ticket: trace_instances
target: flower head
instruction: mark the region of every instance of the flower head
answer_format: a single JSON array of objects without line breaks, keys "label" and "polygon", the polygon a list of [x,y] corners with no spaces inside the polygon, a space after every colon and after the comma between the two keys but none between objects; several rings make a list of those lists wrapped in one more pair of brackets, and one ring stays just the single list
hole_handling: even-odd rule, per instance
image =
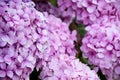
[{"label": "flower head", "polygon": [[[105,16],[103,17],[98,20],[93,24],[89,26],[86,27],[87,33],[83,39],[82,41],[83,45],[82,44],[81,49],[83,53],[83,55],[84,57],[89,59],[90,63],[91,63],[100,68],[105,75],[107,75],[108,79],[108,80],[112,80],[109,78],[112,78],[116,80],[116,75],[118,79],[119,77],[120,79],[120,74],[118,73],[119,74],[113,74],[113,73],[115,69],[115,73],[116,73],[115,65],[120,65],[119,60],[120,55],[119,57],[120,51],[119,53],[120,47],[120,34],[119,36],[120,31],[119,26],[120,26],[119,19],[116,19],[115,15],[113,18],[113,16],[109,17],[107,16]],[[118,67],[117,69],[119,69]]]},{"label": "flower head", "polygon": [[33,70],[35,66],[36,62],[35,53],[34,55],[36,49],[35,44],[37,42],[38,36],[37,31],[36,33],[36,28],[35,26],[38,21],[39,23],[39,25],[36,25],[39,27],[43,20],[43,14],[34,9],[34,3],[32,2],[25,3],[21,0],[12,0],[4,1],[4,0],[0,2],[0,80],[5,80],[9,79],[16,80],[22,79],[29,80],[29,75]]},{"label": "flower head", "polygon": [[[69,29],[68,24],[67,24],[58,18],[54,17],[56,16],[50,15],[48,13],[44,13],[46,19],[44,24],[42,24],[43,28],[46,27],[46,30],[40,30],[43,34],[43,36],[38,40],[39,42],[37,45],[38,50],[36,50],[36,54],[38,57],[38,62],[41,62],[41,60],[49,61],[49,57],[52,56],[57,55],[55,54],[61,55],[59,54],[65,53],[69,55],[75,56],[76,55],[76,51],[74,46],[74,42],[76,39],[76,31],[70,32]],[[42,64],[37,64],[37,68],[39,69],[41,65]]]},{"label": "flower head", "polygon": [[43,65],[41,75],[40,73],[40,78],[46,80],[99,80],[98,76],[96,75],[95,71],[91,70],[90,69],[90,68],[86,66],[87,65],[81,63],[80,61],[79,63],[79,59],[74,58],[76,57],[65,55],[67,54],[62,54],[58,55],[52,56],[48,59],[50,59],[49,62],[44,61],[41,63],[45,64]]},{"label": "flower head", "polygon": [[58,5],[60,9],[60,11],[63,11],[63,15],[65,15],[67,12],[68,16],[70,12],[71,16],[74,14],[74,18],[75,16],[77,20],[77,22],[81,22],[85,25],[93,24],[93,22],[97,20],[99,18],[104,15],[117,15],[117,12],[116,11],[118,10],[115,6],[114,4],[119,2],[116,0],[58,0]]}]

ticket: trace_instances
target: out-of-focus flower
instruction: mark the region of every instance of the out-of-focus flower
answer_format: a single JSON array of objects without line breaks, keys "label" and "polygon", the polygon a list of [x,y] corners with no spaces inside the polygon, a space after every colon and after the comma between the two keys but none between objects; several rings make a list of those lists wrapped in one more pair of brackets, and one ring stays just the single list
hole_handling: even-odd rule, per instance
[{"label": "out-of-focus flower", "polygon": [[40,75],[40,78],[44,80],[99,80],[99,79],[96,73],[94,72],[96,71],[90,70],[90,68],[84,64],[78,61],[80,60],[75,58],[76,57],[65,55],[67,54],[59,54],[61,55],[57,55],[49,57],[49,62],[45,61],[41,62],[44,64],[42,68],[42,71]]},{"label": "out-of-focus flower", "polygon": [[29,2],[33,0],[31,0],[21,0],[24,2]]},{"label": "out-of-focus flower", "polygon": [[120,74],[117,70],[119,69],[120,65],[120,59],[119,61],[120,55],[120,34],[119,36],[120,30],[120,24],[119,19],[116,18],[116,16],[104,16],[100,18],[95,22],[95,23],[91,25],[86,27],[87,33],[83,39],[81,49],[83,53],[83,57],[88,58],[90,62],[91,63],[100,68],[105,75],[107,76],[108,80],[119,80],[120,78]]},{"label": "out-of-focus flower", "polygon": [[117,9],[116,12],[116,17],[117,15],[120,20],[120,7],[119,3],[120,5],[120,0],[117,0],[114,4],[115,8]]},{"label": "out-of-focus flower", "polygon": [[65,23],[70,24],[72,22],[74,14],[70,13],[67,12],[69,11],[62,11],[57,7],[53,6],[50,2],[44,1],[38,1],[40,2],[36,3],[36,9],[42,12],[47,12],[47,13],[55,16],[62,19],[62,21],[67,22]]},{"label": "out-of-focus flower", "polygon": [[41,12],[47,12],[47,13],[55,16],[58,17],[60,16],[60,12],[58,8],[54,6],[49,2],[43,1],[39,1],[39,3],[36,3],[36,9],[40,11]]}]

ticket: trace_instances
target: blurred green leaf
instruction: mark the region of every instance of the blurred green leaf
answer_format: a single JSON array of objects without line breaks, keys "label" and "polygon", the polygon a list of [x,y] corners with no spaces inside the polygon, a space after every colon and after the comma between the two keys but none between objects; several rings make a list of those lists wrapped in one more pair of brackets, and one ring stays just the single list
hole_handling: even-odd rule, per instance
[{"label": "blurred green leaf", "polygon": [[86,64],[88,64],[88,60],[82,57],[80,57],[80,61]]},{"label": "blurred green leaf", "polygon": [[94,65],[90,65],[88,62],[88,59],[87,58],[83,58],[81,50],[77,55],[76,57],[80,59],[79,60],[83,63],[86,64],[92,69],[94,69]]},{"label": "blurred green leaf", "polygon": [[55,6],[57,6],[57,0],[50,0],[50,3]]},{"label": "blurred green leaf", "polygon": [[78,33],[82,36],[80,37],[84,37],[84,36],[86,33],[85,26],[82,24],[78,24]]}]

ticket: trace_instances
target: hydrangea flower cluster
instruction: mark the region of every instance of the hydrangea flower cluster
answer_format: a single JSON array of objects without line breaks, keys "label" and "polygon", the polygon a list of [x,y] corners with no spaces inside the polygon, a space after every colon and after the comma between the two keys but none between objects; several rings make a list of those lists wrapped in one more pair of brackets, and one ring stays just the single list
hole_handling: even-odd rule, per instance
[{"label": "hydrangea flower cluster", "polygon": [[89,67],[84,64],[80,62],[79,63],[79,59],[77,59],[73,56],[69,56],[65,54],[60,54],[59,56],[57,55],[49,57],[50,58],[49,62],[41,62],[44,63],[42,70],[43,69],[40,75],[40,78],[44,80],[99,80],[98,76],[95,74],[95,71],[91,71]]},{"label": "hydrangea flower cluster", "polygon": [[[37,46],[39,50],[40,51],[37,51],[39,59],[41,59],[37,61],[39,62],[40,60],[40,63],[42,58],[42,61],[49,61],[49,59],[47,59],[51,56],[54,56],[56,54],[66,53],[66,54],[74,56],[76,55],[76,51],[74,47],[74,42],[76,39],[76,31],[73,31],[72,33],[69,31],[68,24],[67,24],[63,22],[58,18],[56,18],[56,17],[52,15],[48,15],[47,13],[44,13],[45,17],[47,18],[45,22],[47,22],[41,26],[46,27],[46,30],[43,31],[44,35],[43,38],[44,36],[43,40],[47,42],[44,42],[44,44],[46,45],[44,48],[43,44],[38,44]],[[41,64],[36,65],[38,66],[38,70],[40,68]]]},{"label": "hydrangea flower cluster", "polygon": [[105,75],[107,75],[108,79],[109,80],[119,80],[120,78],[120,72],[119,74],[120,67],[119,69],[120,65],[120,60],[119,62],[120,56],[120,45],[119,40],[120,42],[120,37],[119,35],[120,31],[119,26],[120,28],[120,23],[119,19],[117,19],[115,15],[114,17],[112,16],[104,16],[98,19],[95,23],[91,25],[86,27],[87,32],[88,31],[86,35],[85,36],[82,41],[83,45],[81,47],[82,52],[83,50],[83,55],[84,57],[89,59],[90,63],[94,64],[95,66],[100,67],[100,68]]},{"label": "hydrangea flower cluster", "polygon": [[35,51],[36,47],[34,47],[36,42],[38,41],[36,40],[40,38],[40,34],[39,36],[36,31],[36,27],[40,27],[41,22],[42,24],[43,19],[43,15],[35,9],[34,8],[34,3],[30,2],[29,3],[25,3],[20,0],[14,0],[4,1],[4,0],[0,2],[0,80],[11,80],[9,79],[16,80],[29,80],[29,76],[31,72],[32,72],[34,68],[36,63],[36,59],[34,56]]},{"label": "hydrangea flower cluster", "polygon": [[[77,20],[77,22],[81,22],[85,25],[91,24],[103,15],[117,15],[115,12],[117,11],[116,7],[120,7],[119,6],[120,1],[118,0],[58,0],[58,4],[61,11],[64,13],[64,12],[71,13],[72,16],[74,14]],[[116,5],[118,6],[115,6]]]}]

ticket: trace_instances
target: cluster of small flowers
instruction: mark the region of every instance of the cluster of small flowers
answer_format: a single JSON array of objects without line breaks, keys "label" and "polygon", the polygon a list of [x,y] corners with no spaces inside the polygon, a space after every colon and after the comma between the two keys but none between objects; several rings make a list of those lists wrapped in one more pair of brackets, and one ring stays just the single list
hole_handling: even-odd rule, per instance
[{"label": "cluster of small flowers", "polygon": [[[45,36],[44,34],[44,39],[42,40],[47,41],[44,44],[45,45],[47,46],[43,46],[43,44],[37,44],[39,45],[37,45],[39,49],[40,50],[36,52],[38,53],[42,53],[43,54],[38,54],[38,63],[39,63],[42,61],[40,60],[45,61],[49,61],[49,59],[47,59],[51,56],[54,56],[56,54],[66,53],[66,54],[74,56],[76,55],[76,51],[74,47],[74,42],[76,39],[76,31],[70,32],[67,24],[61,21],[61,19],[57,18],[56,17],[52,15],[48,15],[48,13],[44,13],[44,14],[47,19],[45,22],[47,23],[41,25],[44,27],[46,27],[46,30],[44,30]],[[39,69],[41,65],[42,64],[38,64],[37,66],[38,68],[36,69]]]},{"label": "cluster of small flowers", "polygon": [[60,9],[63,13],[67,11],[67,13],[71,13],[72,16],[72,12],[74,14],[77,20],[77,22],[81,22],[85,25],[87,25],[91,24],[96,20],[103,15],[118,15],[114,12],[116,12],[115,3],[117,5],[116,7],[120,8],[119,7],[119,5],[120,1],[118,0],[58,0],[58,5]]},{"label": "cluster of small flowers", "polygon": [[60,10],[64,12],[65,11],[69,11],[69,13],[74,13],[77,20],[77,22],[82,22],[86,27],[87,33],[83,39],[81,49],[83,53],[83,57],[88,58],[90,64],[93,64],[101,69],[103,73],[107,76],[108,80],[119,80],[120,78],[120,72],[119,74],[120,67],[120,60],[119,62],[120,55],[119,57],[120,53],[119,43],[120,37],[119,35],[120,31],[119,26],[120,28],[120,4],[120,0],[58,0],[58,4],[60,8]]},{"label": "cluster of small flowers", "polygon": [[95,71],[91,70],[90,69],[89,67],[84,64],[80,62],[79,63],[79,59],[77,59],[73,56],[69,56],[65,54],[60,54],[59,56],[57,55],[49,57],[50,58],[49,62],[41,62],[44,63],[41,74],[40,73],[40,78],[44,80],[99,80],[98,76],[96,75]]},{"label": "cluster of small flowers", "polygon": [[[120,46],[119,41],[120,43],[120,37],[119,32],[120,34],[120,28],[119,30],[120,24],[119,19],[118,19],[114,16],[115,17],[111,16],[104,16],[98,19],[95,23],[91,25],[86,27],[87,33],[83,39],[82,41],[83,45],[82,44],[81,49],[83,53],[83,55],[84,57],[89,59],[90,63],[94,64],[95,66],[100,67],[100,68],[105,75],[107,75],[108,79],[109,80],[114,80],[112,79],[119,80],[120,78],[120,74],[118,69],[120,69],[114,66],[116,66],[120,67],[119,64],[120,66]],[[117,78],[119,79],[116,79]]]},{"label": "cluster of small flowers", "polygon": [[41,20],[42,15],[41,14],[43,13],[40,13],[34,9],[34,3],[30,2],[31,3],[23,3],[22,1],[18,0],[7,0],[9,1],[2,0],[0,2],[0,80],[5,80],[9,79],[16,80],[24,79],[27,80],[29,79],[29,75],[33,70],[35,66],[36,62],[36,58],[34,56],[34,49],[32,46],[36,40],[36,33],[33,25],[35,22],[39,22],[39,25],[42,21],[42,18]]},{"label": "cluster of small flowers", "polygon": [[[75,80],[79,80],[79,79],[83,80],[87,78],[88,79],[90,79],[99,80],[99,79],[95,73],[95,72],[90,70],[86,65],[84,65],[74,58],[70,57],[71,56],[75,56],[76,51],[74,47],[74,40],[76,40],[76,31],[70,32],[67,24],[63,22],[58,18],[57,18],[52,15],[48,15],[48,13],[43,14],[35,9],[34,7],[35,5],[32,1],[28,0],[1,0],[0,3],[0,80],[29,80],[29,76],[35,67],[37,67],[37,69],[43,68],[41,76],[44,73],[49,73],[49,69],[48,72],[43,71],[49,68],[47,68],[50,65],[55,67],[57,62],[52,60],[56,59],[60,59],[59,62],[65,63],[66,67],[66,69],[63,64],[57,66],[62,68],[60,75],[61,73],[61,76],[64,72],[64,67],[66,70],[67,71],[75,72],[74,77],[76,74]],[[71,73],[66,72],[66,78],[63,77],[63,80],[67,80],[66,79]],[[48,66],[45,66],[48,62],[50,62]],[[46,80],[50,80],[51,78],[52,77],[45,79]],[[52,78],[52,80],[57,80],[54,78]],[[64,58],[68,58],[68,61],[65,59]],[[77,66],[79,62],[79,67],[77,67]],[[83,76],[82,72],[83,73],[85,74]],[[47,75],[49,74],[45,74],[43,75]],[[83,69],[86,68],[86,70]]]}]

